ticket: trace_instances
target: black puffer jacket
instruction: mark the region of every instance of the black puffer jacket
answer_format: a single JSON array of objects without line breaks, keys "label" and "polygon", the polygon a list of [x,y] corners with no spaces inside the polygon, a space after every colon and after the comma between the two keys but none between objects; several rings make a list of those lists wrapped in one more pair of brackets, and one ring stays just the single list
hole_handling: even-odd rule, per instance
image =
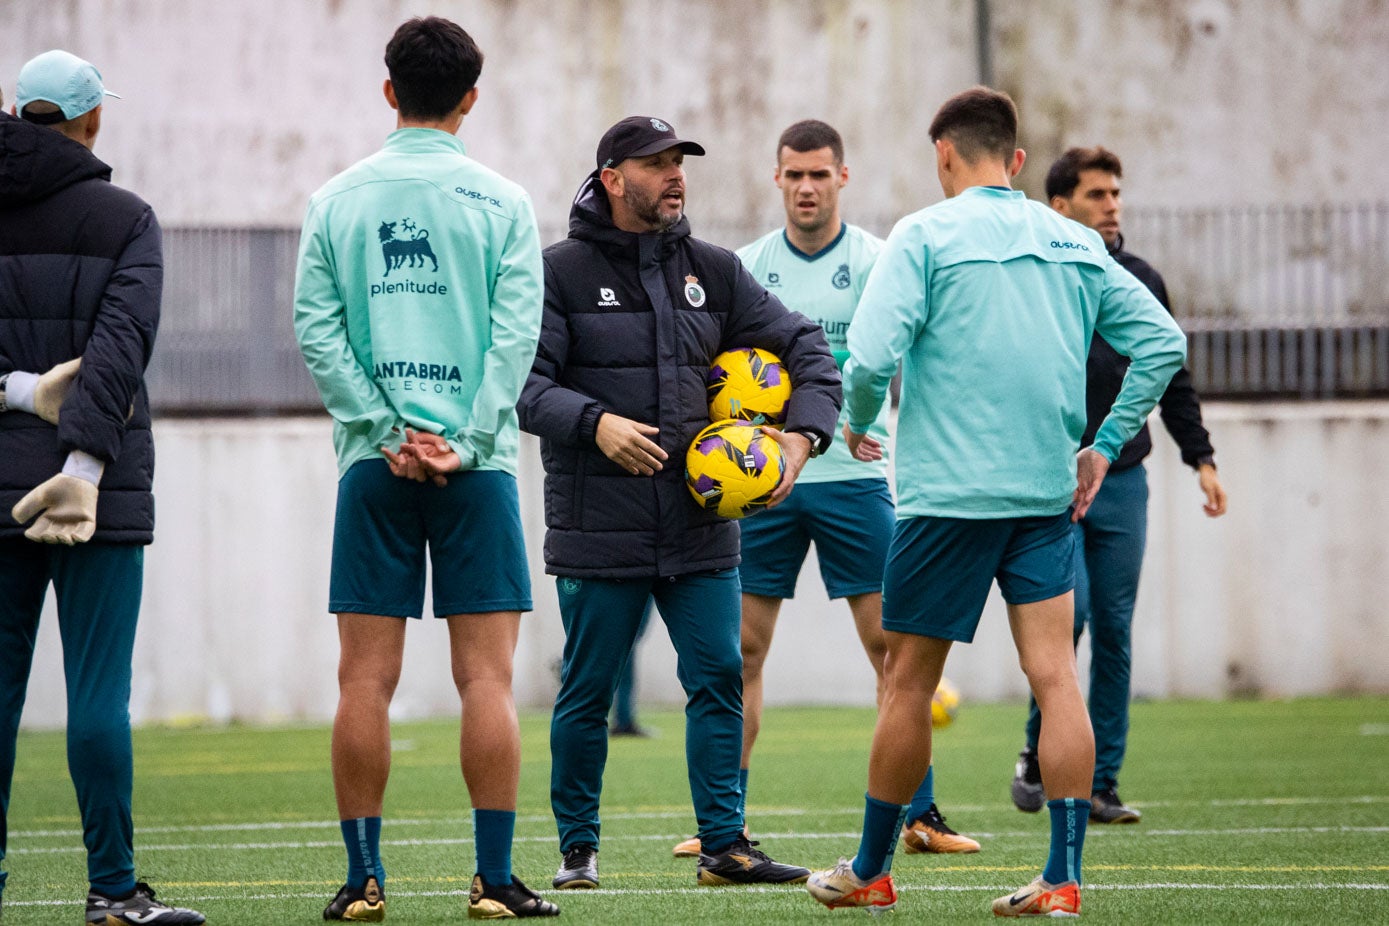
[{"label": "black puffer jacket", "polygon": [[52,130],[0,114],[0,374],[16,370],[39,373],[79,356],[84,360],[74,387],[61,409],[59,428],[18,410],[0,413],[0,538],[19,536],[24,530],[9,514],[14,504],[31,489],[59,472],[70,449],[80,449],[108,462],[100,486],[95,541],[146,544],[152,540],[154,517],[152,489],[154,451],[143,375],[153,346],[159,317],[163,269],[160,230],[151,208],[136,196],[109,183],[111,169],[80,144]]},{"label": "black puffer jacket", "polygon": [[[670,576],[734,566],[739,562],[739,526],[699,507],[684,484],[684,458],[691,440],[708,421],[706,376],[712,358],[733,347],[761,347],[781,356],[795,385],[785,429],[811,432],[831,441],[841,400],[839,375],[821,328],[805,316],[791,312],[754,280],[732,252],[692,238],[686,218],[664,234],[633,234],[614,227],[603,187],[592,177],[582,186],[572,209],[569,238],[545,249],[545,312],[536,361],[518,406],[521,428],[541,437],[545,469],[546,563],[550,574],[607,578]],[[605,411],[658,427],[658,444],[670,455],[662,471],[650,477],[630,474],[604,456],[595,443],[596,422]]]}]

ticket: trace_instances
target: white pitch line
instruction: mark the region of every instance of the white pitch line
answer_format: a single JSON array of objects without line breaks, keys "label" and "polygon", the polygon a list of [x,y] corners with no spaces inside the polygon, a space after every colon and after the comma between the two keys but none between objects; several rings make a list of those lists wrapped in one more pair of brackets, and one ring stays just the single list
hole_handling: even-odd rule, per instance
[{"label": "white pitch line", "polygon": [[[330,820],[313,820],[309,821],[275,821],[196,825],[136,826],[137,835],[183,833],[251,831],[262,830],[271,831],[320,828],[336,831],[339,822]],[[686,819],[694,822],[694,811],[675,811],[603,814],[603,819],[608,821]],[[471,816],[459,816],[427,819],[409,818],[388,818],[387,825],[431,826],[471,825]],[[70,837],[82,834],[79,829],[64,830],[10,830],[10,838]],[[772,808],[756,812],[759,817],[786,817],[807,815],[811,811],[795,808]],[[517,823],[553,823],[553,816],[549,814],[518,814]],[[852,811],[845,809],[843,813],[862,814],[862,808]]]},{"label": "white pitch line", "polygon": [[[1322,827],[1267,827],[1220,829],[1164,830],[1127,827],[1120,829],[1089,829],[1086,838],[1190,837],[1195,836],[1277,836],[1295,834],[1353,833],[1364,834],[1389,834],[1389,826],[1326,826]],[[136,845],[139,852],[240,851],[330,849],[343,847],[340,839],[289,842],[213,843]],[[474,840],[469,836],[383,840],[379,843],[385,847],[409,847],[471,845]],[[789,841],[854,840],[860,837],[860,832],[758,833],[760,837]],[[43,855],[85,852],[85,848],[80,843],[55,847],[12,847],[8,855]],[[974,832],[976,836],[986,839],[1049,839],[1045,830],[1039,827],[1036,831]],[[680,834],[645,834],[641,835],[613,835],[606,837],[609,841],[676,842],[686,837]],[[554,843],[556,836],[515,837],[514,843]]]},{"label": "white pitch line", "polygon": [[[1083,891],[1148,891],[1155,890],[1228,891],[1232,889],[1253,891],[1288,892],[1311,890],[1324,891],[1389,891],[1389,883],[1357,883],[1231,884],[1168,882],[1136,884],[1086,884]],[[663,896],[726,897],[730,889],[690,888],[633,888],[629,889],[593,889],[580,892],[565,892],[566,900],[584,897],[622,896]],[[181,903],[232,902],[307,899],[324,899],[326,892],[290,892],[247,895],[206,894],[179,897]],[[903,885],[898,887],[898,893],[972,893],[993,894],[1015,890],[1016,884],[999,884],[991,885]],[[456,889],[439,891],[391,891],[389,896],[397,898],[466,897],[469,891]],[[80,905],[70,900],[6,900],[6,907],[75,907]],[[735,890],[750,893],[798,893],[801,887],[746,886]],[[553,896],[560,892],[546,891]]]},{"label": "white pitch line", "polygon": [[[1200,806],[1223,807],[1376,804],[1389,802],[1389,795],[1362,795],[1346,797],[1291,797],[1214,800],[1197,802],[1150,801],[1132,803],[1139,809]],[[321,820],[317,821],[275,821],[197,825],[137,826],[136,835],[218,832],[274,831],[321,828],[336,832],[337,821]],[[637,820],[694,820],[692,810],[641,812],[603,814],[604,821]],[[471,818],[466,816],[427,819],[409,818],[389,818],[386,826],[471,826]],[[80,829],[65,830],[10,830],[10,839],[39,838],[70,838],[81,835]],[[802,808],[757,808],[749,815],[754,821],[766,817],[802,817],[813,812]],[[996,812],[1000,805],[953,805],[949,808],[953,814]],[[862,815],[862,806],[814,810],[817,816],[845,815],[855,817]],[[517,823],[552,823],[553,817],[548,814],[527,814],[517,816]],[[1029,834],[997,833],[980,835],[1025,835]],[[1135,832],[1134,828],[1124,827],[1125,832]],[[1215,832],[1240,832],[1233,830],[1221,830]],[[660,840],[665,836],[646,837]]]}]

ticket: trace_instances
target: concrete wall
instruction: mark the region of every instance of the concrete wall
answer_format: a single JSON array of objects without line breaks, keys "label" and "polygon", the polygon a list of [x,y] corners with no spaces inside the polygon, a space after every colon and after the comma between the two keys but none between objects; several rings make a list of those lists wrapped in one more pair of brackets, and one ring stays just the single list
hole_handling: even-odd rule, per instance
[{"label": "concrete wall", "polygon": [[[1196,482],[1162,432],[1150,463],[1150,534],[1135,629],[1135,695],[1154,697],[1276,696],[1389,689],[1389,558],[1383,532],[1389,521],[1389,402],[1353,404],[1245,405],[1210,403],[1205,410],[1232,505],[1228,517],[1210,522],[1201,512]],[[144,606],[137,643],[132,711],[136,721],[328,719],[334,710],[337,643],[333,619],[325,610],[336,472],[326,419],[157,422],[159,530],[148,555]],[[872,704],[875,685],[843,602],[827,602],[813,559],[803,571],[797,597],[787,604],[767,668],[767,703]],[[542,575],[541,471],[535,442],[523,444],[522,511],[530,549],[536,611],[525,617],[516,663],[516,692],[523,706],[542,708],[552,703],[562,638],[553,580]],[[1021,698],[1026,692],[999,600],[991,600],[975,644],[954,650],[946,672],[970,700]],[[431,619],[409,629],[405,672],[394,708],[400,717],[451,713],[456,709],[441,626]],[[64,716],[59,644],[51,601],[43,623],[24,724],[33,727],[57,726]],[[647,702],[680,702],[673,652],[660,623],[654,622],[638,653],[640,698]]]},{"label": "concrete wall", "polygon": [[[974,1],[965,0],[256,0],[12,0],[0,3],[0,85],[11,100],[18,67],[31,55],[58,45],[93,60],[126,100],[110,103],[98,152],[116,167],[116,180],[150,199],[166,224],[298,224],[307,196],[331,175],[374,150],[395,123],[380,94],[383,46],[395,26],[409,15],[432,11],[463,22],[487,52],[480,104],[461,132],[473,153],[529,188],[548,238],[562,233],[572,192],[589,168],[597,138],[608,124],[634,111],[662,115],[711,151],[691,164],[690,209],[697,232],[728,243],[781,219],[770,183],[776,137],[794,119],[815,115],[835,123],[846,137],[854,181],[846,202],[854,220],[882,232],[896,217],[939,199],[926,128],[941,100],[978,80]],[[1389,6],[1380,0],[1288,0],[1276,4],[1226,0],[992,0],[995,82],[1019,98],[1031,161],[1020,182],[1036,194],[1050,160],[1068,144],[1104,142],[1125,157],[1130,203],[1147,205],[1344,201],[1377,196],[1389,179],[1373,127],[1389,122]]]}]

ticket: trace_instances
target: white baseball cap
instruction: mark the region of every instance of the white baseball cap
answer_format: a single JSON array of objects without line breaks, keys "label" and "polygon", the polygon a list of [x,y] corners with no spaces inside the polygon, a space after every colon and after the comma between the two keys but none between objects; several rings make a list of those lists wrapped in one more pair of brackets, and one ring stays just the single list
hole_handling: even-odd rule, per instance
[{"label": "white baseball cap", "polygon": [[22,116],[26,105],[40,100],[59,107],[62,119],[55,112],[53,122],[75,119],[98,106],[106,96],[121,98],[118,94],[105,89],[99,72],[94,65],[65,51],[51,50],[33,58],[20,69],[17,85],[16,111]]}]

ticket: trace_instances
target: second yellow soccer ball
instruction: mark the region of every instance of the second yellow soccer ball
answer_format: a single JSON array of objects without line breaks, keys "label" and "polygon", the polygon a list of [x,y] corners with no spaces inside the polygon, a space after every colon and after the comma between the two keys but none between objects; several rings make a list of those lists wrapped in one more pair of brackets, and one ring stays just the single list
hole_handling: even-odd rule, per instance
[{"label": "second yellow soccer ball", "polygon": [[791,394],[791,380],[781,360],[771,352],[758,348],[739,348],[724,352],[714,358],[708,374],[707,387],[711,421],[734,419],[760,424],[779,426],[785,422],[787,403]]}]

